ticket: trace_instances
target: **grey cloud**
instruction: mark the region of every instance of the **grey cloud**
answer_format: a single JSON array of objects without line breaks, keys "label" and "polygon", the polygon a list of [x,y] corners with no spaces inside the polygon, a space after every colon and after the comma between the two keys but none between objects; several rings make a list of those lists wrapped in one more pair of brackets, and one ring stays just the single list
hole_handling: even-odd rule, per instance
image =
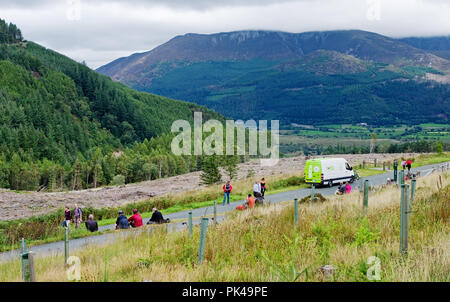
[{"label": "grey cloud", "polygon": [[[186,9],[203,10],[217,7],[238,6],[257,6],[280,3],[292,2],[300,0],[110,0],[79,0],[83,4],[95,5],[100,4],[110,4],[114,3],[132,5],[148,6],[159,5],[166,6],[175,9]],[[0,1],[0,8],[28,8],[48,6],[52,4],[59,4],[64,1],[68,4],[69,0],[15,0],[11,1]],[[300,1],[313,1],[311,0],[301,0]],[[439,1],[441,0],[434,0]]]}]

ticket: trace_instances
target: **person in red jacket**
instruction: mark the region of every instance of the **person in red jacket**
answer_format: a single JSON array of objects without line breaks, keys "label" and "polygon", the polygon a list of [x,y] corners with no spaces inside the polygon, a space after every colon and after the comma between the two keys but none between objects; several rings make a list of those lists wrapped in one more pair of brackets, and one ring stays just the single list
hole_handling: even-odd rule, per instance
[{"label": "person in red jacket", "polygon": [[410,159],[409,158],[406,162],[406,165],[408,169],[408,174],[410,172],[412,164],[412,160]]},{"label": "person in red jacket", "polygon": [[230,194],[232,190],[232,185],[231,187],[230,181],[227,181],[227,182],[223,187],[224,194],[223,205],[225,205],[225,201],[227,198],[227,204],[230,204]]},{"label": "person in red jacket", "polygon": [[128,219],[129,222],[132,227],[141,227],[143,224],[142,218],[140,214],[138,213],[137,209],[134,209],[133,211],[133,215],[129,218]]}]

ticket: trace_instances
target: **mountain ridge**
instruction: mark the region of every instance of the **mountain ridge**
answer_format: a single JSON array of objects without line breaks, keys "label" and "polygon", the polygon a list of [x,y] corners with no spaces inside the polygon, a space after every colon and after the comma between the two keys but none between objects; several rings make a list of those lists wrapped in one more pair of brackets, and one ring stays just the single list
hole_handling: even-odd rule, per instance
[{"label": "mountain ridge", "polygon": [[[427,65],[436,66],[446,70],[450,70],[450,64],[447,60],[413,47],[405,43],[397,43],[397,40],[374,33],[358,30],[315,31],[300,33],[293,33],[278,31],[246,30],[211,34],[198,34],[190,33],[177,36],[149,51],[135,54],[116,60],[97,69],[101,73],[109,76],[114,80],[127,82],[126,77],[133,76],[128,73],[144,73],[149,71],[147,67],[166,62],[221,60],[248,60],[259,58],[273,60],[294,60],[316,50],[332,50],[351,55],[360,59],[393,64],[393,63],[404,64],[408,62],[398,62],[405,59],[423,66]],[[399,57],[398,52],[408,52],[407,57]],[[245,42],[256,41],[252,44]],[[116,69],[115,64],[120,65]]]},{"label": "mountain ridge", "polygon": [[[361,30],[338,30],[320,32],[292,33],[273,31],[239,31],[211,34],[188,34],[176,36],[167,42],[149,51],[114,61],[98,69],[102,73],[135,89],[195,102],[235,119],[278,119],[284,123],[337,124],[362,122],[373,124],[419,123],[433,121],[447,122],[450,115],[449,86],[445,83],[450,83],[450,61],[392,38]],[[424,108],[406,115],[402,113],[405,107],[418,108]]]}]

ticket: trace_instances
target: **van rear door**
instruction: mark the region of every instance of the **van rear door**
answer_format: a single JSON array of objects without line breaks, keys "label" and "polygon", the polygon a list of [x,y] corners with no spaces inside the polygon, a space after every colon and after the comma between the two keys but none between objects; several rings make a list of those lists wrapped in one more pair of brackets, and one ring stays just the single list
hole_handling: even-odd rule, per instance
[{"label": "van rear door", "polygon": [[319,160],[309,160],[306,162],[305,169],[305,182],[308,183],[320,183],[321,181],[321,176],[322,172],[321,161]]}]

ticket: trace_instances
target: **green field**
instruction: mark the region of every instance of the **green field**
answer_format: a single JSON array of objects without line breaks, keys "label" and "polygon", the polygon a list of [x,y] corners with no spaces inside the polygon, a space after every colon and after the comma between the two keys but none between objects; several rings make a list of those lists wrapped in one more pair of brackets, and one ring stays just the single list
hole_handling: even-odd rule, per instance
[{"label": "green field", "polygon": [[[413,126],[404,125],[400,125],[393,127],[372,127],[369,125],[351,125],[347,124],[341,125],[332,124],[328,125],[291,125],[280,130],[280,152],[288,156],[304,154],[357,153],[364,153],[368,152],[372,136],[376,136],[375,146],[381,149],[377,152],[388,152],[389,145],[418,141],[430,141],[430,144],[434,144],[439,140],[445,143],[450,143],[450,124],[441,124],[427,123]],[[417,150],[421,152],[427,152],[427,150]]]}]

